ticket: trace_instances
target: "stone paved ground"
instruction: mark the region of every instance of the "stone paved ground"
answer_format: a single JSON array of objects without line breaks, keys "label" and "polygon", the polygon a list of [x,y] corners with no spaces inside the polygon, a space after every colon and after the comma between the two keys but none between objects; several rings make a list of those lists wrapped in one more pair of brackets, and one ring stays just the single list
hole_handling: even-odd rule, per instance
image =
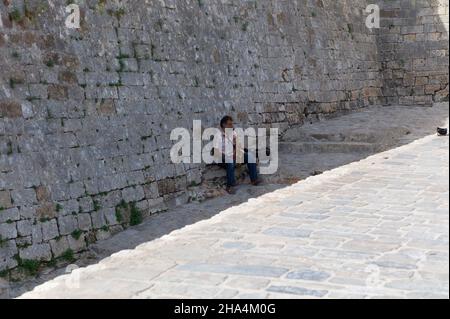
[{"label": "stone paved ground", "polygon": [[449,162],[448,137],[439,137],[430,135],[407,145],[378,154],[307,179],[291,186],[271,192],[221,212],[213,217],[143,244],[132,250],[123,250],[93,265],[56,278],[23,295],[22,298],[321,298],[449,298]]}]

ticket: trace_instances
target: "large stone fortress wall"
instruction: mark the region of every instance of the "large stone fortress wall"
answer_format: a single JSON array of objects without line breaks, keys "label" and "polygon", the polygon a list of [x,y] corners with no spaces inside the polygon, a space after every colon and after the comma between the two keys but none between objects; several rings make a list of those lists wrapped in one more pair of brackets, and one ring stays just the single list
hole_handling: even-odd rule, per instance
[{"label": "large stone fortress wall", "polygon": [[[170,131],[176,127],[191,127],[193,118],[202,120],[204,126],[215,126],[223,114],[232,114],[241,125],[260,125],[283,128],[332,113],[387,102],[382,96],[382,89],[386,90],[387,76],[380,72],[386,60],[380,59],[379,31],[366,29],[364,10],[369,1],[353,0],[271,0],[253,1],[231,0],[173,0],[131,1],[91,0],[83,1],[18,0],[0,2],[1,24],[0,35],[0,270],[16,268],[30,260],[50,261],[85,249],[86,245],[121,230],[135,220],[138,210],[146,214],[163,210],[172,203],[182,203],[187,200],[186,189],[202,180],[202,165],[173,165],[169,159]],[[76,1],[82,10],[81,30],[70,30],[65,27],[65,5]]]},{"label": "large stone fortress wall", "polygon": [[384,77],[383,94],[388,104],[417,105],[430,105],[434,102],[447,101],[449,92],[448,79],[449,56],[448,52],[449,16],[449,0],[385,0],[380,3],[382,20],[378,41],[383,77]]}]

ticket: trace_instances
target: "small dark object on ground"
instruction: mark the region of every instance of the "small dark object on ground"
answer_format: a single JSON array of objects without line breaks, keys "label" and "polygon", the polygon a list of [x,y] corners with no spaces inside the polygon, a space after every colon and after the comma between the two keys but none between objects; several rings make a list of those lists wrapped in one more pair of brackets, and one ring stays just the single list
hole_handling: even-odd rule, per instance
[{"label": "small dark object on ground", "polygon": [[437,131],[438,135],[441,136],[446,136],[448,133],[448,129],[444,128],[439,128],[438,126]]}]

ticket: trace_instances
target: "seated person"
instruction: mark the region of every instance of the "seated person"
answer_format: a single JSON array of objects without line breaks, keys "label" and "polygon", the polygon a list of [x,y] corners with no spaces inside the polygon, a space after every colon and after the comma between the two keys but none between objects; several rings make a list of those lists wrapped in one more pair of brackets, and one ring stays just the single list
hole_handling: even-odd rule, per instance
[{"label": "seated person", "polygon": [[229,115],[222,118],[220,125],[220,135],[214,137],[214,154],[217,159],[217,162],[222,164],[226,168],[227,176],[227,193],[234,194],[236,193],[234,188],[236,185],[235,175],[236,159],[244,157],[244,161],[247,165],[251,181],[254,186],[260,184],[258,177],[256,161],[252,157],[252,155],[247,152],[236,143],[236,132],[233,131],[232,137],[226,136],[225,131],[227,129],[233,129],[233,120]]}]

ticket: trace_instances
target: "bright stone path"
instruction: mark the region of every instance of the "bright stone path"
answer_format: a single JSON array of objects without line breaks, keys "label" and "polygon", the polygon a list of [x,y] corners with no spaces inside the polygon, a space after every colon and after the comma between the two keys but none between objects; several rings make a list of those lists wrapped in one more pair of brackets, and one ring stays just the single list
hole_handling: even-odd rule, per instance
[{"label": "bright stone path", "polygon": [[184,228],[130,250],[121,251],[96,264],[56,278],[23,295],[23,298],[318,298],[449,298],[449,137],[428,136],[412,143],[324,173],[293,185],[250,200],[240,206],[232,207],[209,219]]}]

